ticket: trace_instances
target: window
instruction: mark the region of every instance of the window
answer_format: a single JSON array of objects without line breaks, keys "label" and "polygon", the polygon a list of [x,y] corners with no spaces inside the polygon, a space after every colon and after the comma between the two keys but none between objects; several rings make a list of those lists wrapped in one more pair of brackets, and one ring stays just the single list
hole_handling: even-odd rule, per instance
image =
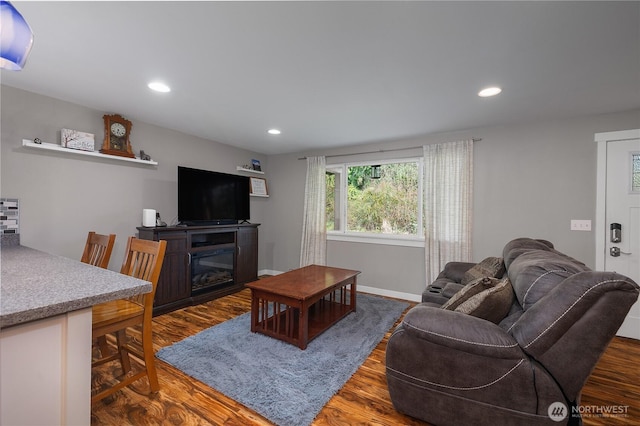
[{"label": "window", "polygon": [[632,153],[632,167],[631,188],[631,192],[635,193],[640,192],[640,153]]},{"label": "window", "polygon": [[327,198],[326,217],[328,236],[334,239],[339,235],[369,238],[378,237],[387,239],[422,240],[424,235],[422,223],[422,183],[422,159],[416,158],[376,163],[360,163],[333,165],[327,165],[326,182],[326,194]]}]

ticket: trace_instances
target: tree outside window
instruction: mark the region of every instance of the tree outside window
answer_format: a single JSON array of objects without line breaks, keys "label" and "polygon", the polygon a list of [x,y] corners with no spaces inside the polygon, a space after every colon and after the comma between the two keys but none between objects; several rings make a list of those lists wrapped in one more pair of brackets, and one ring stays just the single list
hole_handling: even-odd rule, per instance
[{"label": "tree outside window", "polygon": [[[327,167],[326,187],[327,191],[327,230],[355,234],[396,235],[401,236],[422,236],[422,230],[420,178],[421,174],[421,159],[413,159],[379,164],[379,178],[372,176],[373,164],[349,164]],[[344,227],[339,225],[345,223]]]}]

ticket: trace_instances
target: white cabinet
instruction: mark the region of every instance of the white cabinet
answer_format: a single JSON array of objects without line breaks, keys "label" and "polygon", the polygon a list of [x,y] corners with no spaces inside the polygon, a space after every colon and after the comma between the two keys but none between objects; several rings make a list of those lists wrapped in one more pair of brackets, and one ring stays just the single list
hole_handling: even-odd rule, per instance
[{"label": "white cabinet", "polygon": [[80,310],[0,330],[0,425],[90,425],[91,351],[92,316],[91,307]]}]

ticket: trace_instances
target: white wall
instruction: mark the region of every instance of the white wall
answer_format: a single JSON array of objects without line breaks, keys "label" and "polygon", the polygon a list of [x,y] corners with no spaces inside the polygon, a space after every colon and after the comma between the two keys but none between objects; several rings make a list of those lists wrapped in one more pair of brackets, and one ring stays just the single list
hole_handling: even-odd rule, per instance
[{"label": "white wall", "polygon": [[[596,177],[596,144],[593,137],[596,132],[637,128],[640,121],[640,110],[607,115],[584,117],[567,120],[478,129],[432,135],[412,139],[347,148],[268,157],[271,169],[270,188],[277,208],[267,210],[265,220],[270,226],[263,236],[266,241],[269,268],[284,271],[298,266],[306,163],[297,159],[306,155],[332,155],[411,147],[478,137],[483,139],[474,145],[474,212],[473,259],[479,261],[488,256],[501,256],[503,245],[514,238],[523,236],[548,239],[560,250],[594,267],[595,263],[595,237],[593,232],[570,231],[570,219],[595,219]],[[329,241],[327,255],[329,264],[363,271],[358,284],[399,293],[420,294],[425,286],[424,249]],[[371,155],[332,158],[326,161],[353,161],[402,156],[421,155],[421,149]]]},{"label": "white wall", "polygon": [[[20,214],[21,244],[70,258],[80,259],[88,231],[117,234],[116,243],[109,269],[119,270],[123,257],[127,237],[136,233],[136,227],[141,225],[142,208],[153,208],[160,212],[164,221],[170,223],[177,219],[177,165],[237,174],[236,166],[250,163],[252,158],[259,159],[267,171],[269,167],[265,156],[140,122],[128,117],[133,123],[131,135],[132,145],[136,154],[141,148],[160,164],[156,167],[41,151],[22,147],[22,139],[40,138],[43,142],[60,143],[60,129],[67,128],[94,133],[97,147],[102,144],[104,131],[103,116],[106,112],[93,110],[59,100],[1,85],[1,145],[0,196],[19,198],[21,206]],[[270,199],[251,197],[251,222],[261,223]],[[266,225],[259,227],[260,234]]]},{"label": "white wall", "polygon": [[[133,120],[132,141],[135,150],[145,149],[160,165],[156,168],[40,152],[21,147],[21,140],[38,137],[47,142],[58,142],[61,127],[96,133],[97,144],[102,142],[103,112],[1,85],[1,107],[0,196],[20,198],[21,204],[21,241],[25,245],[72,258],[80,258],[87,231],[114,232],[118,237],[110,269],[119,269],[127,236],[132,235],[140,224],[142,208],[156,208],[168,223],[177,215],[177,164],[236,174],[235,167],[256,158],[263,162],[271,198],[251,198],[252,222],[260,223],[259,270],[284,271],[298,267],[302,224],[302,216],[306,162],[297,158],[306,155],[327,155],[416,146],[479,137],[483,139],[475,145],[475,204],[473,253],[476,260],[501,253],[502,248],[510,239],[521,236],[550,239],[559,249],[591,266],[595,264],[594,232],[569,231],[570,219],[595,219],[596,151],[593,133],[637,128],[640,118],[639,110],[606,115],[437,134],[405,140],[346,148],[284,155],[265,156]],[[328,245],[328,264],[361,270],[360,285],[401,293],[420,294],[425,285],[422,248],[387,246],[332,241]],[[351,160],[396,157],[392,152],[376,155],[347,157]],[[421,149],[402,152],[402,156],[420,154]]]}]

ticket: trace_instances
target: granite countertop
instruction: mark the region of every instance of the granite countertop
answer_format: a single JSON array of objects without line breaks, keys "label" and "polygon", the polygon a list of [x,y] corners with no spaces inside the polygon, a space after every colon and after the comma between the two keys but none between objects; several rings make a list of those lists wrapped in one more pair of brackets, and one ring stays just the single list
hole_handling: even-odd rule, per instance
[{"label": "granite countertop", "polygon": [[0,305],[0,329],[23,323],[50,317],[85,308],[101,303],[152,291],[152,286],[150,282],[128,276],[112,271],[92,266],[67,258],[50,254],[23,246],[6,246],[1,248]]}]

